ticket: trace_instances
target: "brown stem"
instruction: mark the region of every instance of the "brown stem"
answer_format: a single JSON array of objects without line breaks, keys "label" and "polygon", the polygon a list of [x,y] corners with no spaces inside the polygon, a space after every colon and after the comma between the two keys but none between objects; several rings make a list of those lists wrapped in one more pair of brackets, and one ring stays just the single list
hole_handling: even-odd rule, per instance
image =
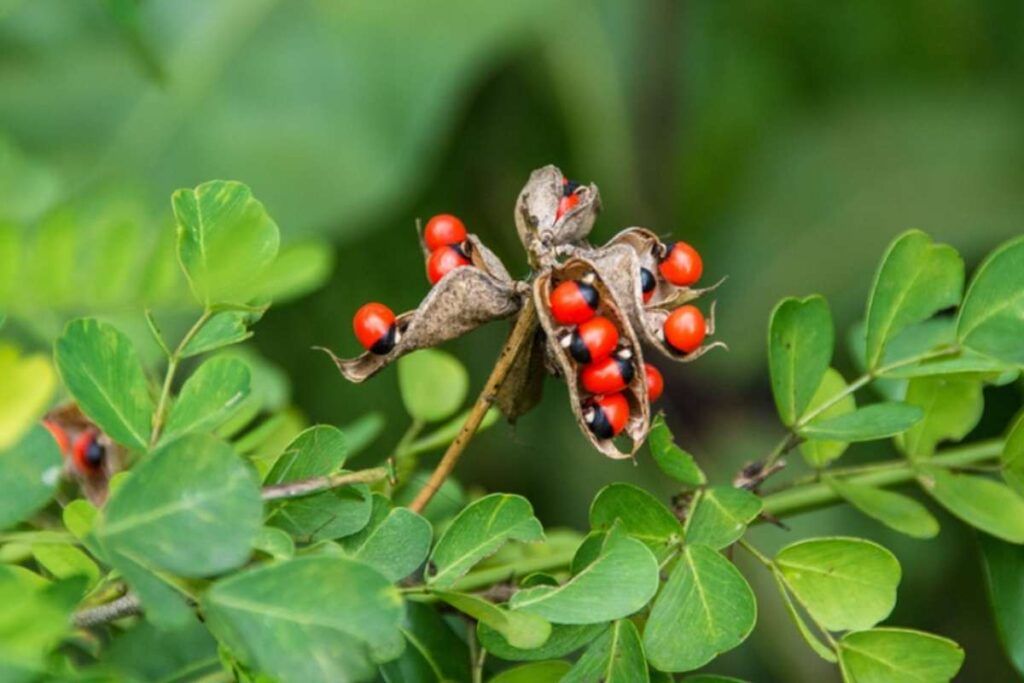
[{"label": "brown stem", "polygon": [[76,612],[73,616],[73,622],[76,628],[87,628],[104,624],[125,617],[141,614],[142,608],[140,601],[134,594],[129,593],[108,603],[89,608]]},{"label": "brown stem", "polygon": [[389,468],[381,466],[360,471],[339,473],[267,486],[262,489],[262,500],[267,501],[298,497],[346,485],[360,483],[372,483],[387,479],[390,474]]},{"label": "brown stem", "polygon": [[531,299],[527,298],[519,314],[515,324],[498,357],[491,374],[456,437],[451,443],[429,479],[408,507],[415,512],[421,512],[426,506],[453,470],[458,460],[476,431],[487,412],[496,399],[498,390],[510,371],[522,347],[532,339],[537,323],[536,313]]}]

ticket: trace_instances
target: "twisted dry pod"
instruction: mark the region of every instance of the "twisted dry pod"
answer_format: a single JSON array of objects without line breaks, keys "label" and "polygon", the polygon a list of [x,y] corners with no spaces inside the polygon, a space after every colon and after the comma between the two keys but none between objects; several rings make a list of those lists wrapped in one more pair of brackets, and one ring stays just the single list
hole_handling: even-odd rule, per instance
[{"label": "twisted dry pod", "polygon": [[[665,320],[672,310],[717,288],[721,282],[704,289],[676,286],[662,278],[657,267],[667,248],[652,231],[642,228],[627,228],[602,247],[594,247],[586,241],[602,205],[596,185],[578,185],[567,180],[557,167],[550,165],[534,171],[518,197],[514,213],[515,226],[534,273],[524,282],[513,281],[503,263],[471,234],[462,246],[473,267],[459,267],[442,277],[416,310],[396,316],[398,341],[388,353],[379,356],[369,352],[345,361],[326,349],[346,378],[359,383],[406,353],[453,339],[489,321],[516,316],[517,323],[487,385],[494,389],[480,399],[497,405],[511,421],[530,410],[540,401],[544,373],[566,379],[571,407],[580,428],[597,450],[612,458],[630,458],[644,441],[649,430],[650,414],[642,343],[650,345],[672,360],[684,362],[693,360],[722,342],[707,343],[689,354],[680,354],[666,345],[661,332]],[[579,381],[580,367],[558,340],[571,329],[559,324],[551,313],[549,299],[552,288],[563,281],[581,279],[589,275],[599,295],[598,313],[613,322],[622,346],[631,350],[632,377],[623,392],[629,407],[629,415],[622,433],[627,439],[600,439],[591,432],[584,417],[590,397]],[[645,304],[640,281],[641,267],[656,275],[656,288]],[[706,329],[714,333],[714,307]],[[421,236],[421,249],[430,256]]]}]

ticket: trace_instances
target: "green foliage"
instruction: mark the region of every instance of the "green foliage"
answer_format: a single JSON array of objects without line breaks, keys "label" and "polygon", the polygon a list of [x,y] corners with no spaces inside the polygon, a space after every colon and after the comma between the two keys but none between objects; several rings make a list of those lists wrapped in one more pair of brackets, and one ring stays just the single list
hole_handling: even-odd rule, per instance
[{"label": "green foliage", "polygon": [[36,418],[46,407],[54,391],[56,380],[52,367],[46,358],[40,355],[23,356],[12,346],[0,343],[0,375],[3,379],[0,389],[0,449],[8,448],[20,440]]},{"label": "green foliage", "polygon": [[960,441],[976,426],[981,417],[984,406],[981,382],[972,378],[955,375],[951,376],[923,377],[910,381],[907,391],[906,400],[908,404],[918,406],[923,412],[923,419],[897,438],[897,442],[908,457],[914,459],[932,457],[939,442],[946,440]]},{"label": "green foliage", "polygon": [[1024,546],[1008,543],[984,534],[979,536],[986,582],[997,629],[1004,649],[1018,672],[1024,675],[1024,583],[1020,580],[1024,572]]},{"label": "green foliage", "polygon": [[570,671],[571,667],[566,661],[552,661],[531,663],[505,670],[490,680],[490,683],[558,683],[565,680],[574,680],[566,676]]},{"label": "green foliage", "polygon": [[61,463],[61,455],[55,441],[44,427],[36,425],[30,429],[19,442],[0,451],[0,488],[5,492],[0,498],[0,529],[4,529],[24,519],[45,505],[49,501],[58,482]]},{"label": "green foliage", "polygon": [[905,495],[828,476],[824,481],[840,496],[858,510],[895,530],[916,538],[931,538],[939,533],[939,524],[924,505]]},{"label": "green foliage", "polygon": [[450,354],[431,349],[424,349],[400,359],[398,363],[398,376],[401,395],[407,411],[413,418],[425,422],[436,422],[451,417],[465,401],[469,384],[468,375],[464,367]]},{"label": "green foliage", "polygon": [[990,479],[979,476],[953,473],[945,470],[927,469],[920,478],[923,488],[950,512],[967,523],[997,537],[1013,543],[1024,543],[1024,500],[1005,485]]},{"label": "green foliage", "polygon": [[992,253],[979,267],[971,282],[957,321],[957,338],[966,347],[1006,362],[1019,364],[1024,362],[1024,352],[1019,341],[1024,332],[1024,238],[1018,238],[1007,243]]},{"label": "green foliage", "polygon": [[769,331],[768,350],[772,389],[779,415],[785,425],[792,426],[801,417],[813,398],[831,361],[834,343],[834,331],[831,314],[826,301],[819,295],[802,300],[787,299],[780,303],[772,313]]},{"label": "green foliage", "polygon": [[863,683],[944,683],[953,679],[963,662],[964,653],[954,642],[933,635],[910,630],[889,628],[879,628],[848,634],[839,642],[839,655],[844,681]]},{"label": "green foliage", "polygon": [[553,624],[549,638],[539,647],[526,649],[514,647],[497,630],[482,622],[477,627],[477,635],[481,645],[491,654],[501,659],[513,661],[537,661],[563,657],[579,650],[605,631],[606,627],[603,623],[576,625]]},{"label": "green foliage", "polygon": [[544,618],[535,614],[505,609],[476,595],[436,590],[434,594],[440,599],[495,631],[512,647],[530,650],[543,646],[551,635],[552,625]]},{"label": "green foliage", "polygon": [[700,495],[688,521],[686,532],[686,544],[705,545],[714,549],[726,547],[742,537],[748,524],[760,513],[763,505],[761,500],[754,494],[744,489],[722,486],[714,486],[708,488]]},{"label": "green foliage", "polygon": [[658,415],[653,421],[648,438],[648,442],[651,454],[660,469],[669,477],[685,485],[694,487],[706,484],[706,477],[697,465],[692,455],[677,446],[671,433],[665,422],[663,415]]},{"label": "green foliage", "polygon": [[643,647],[639,633],[633,623],[628,620],[617,620],[603,634],[592,642],[576,663],[561,680],[566,683],[585,683],[591,681],[605,681],[609,683],[622,683],[645,682],[649,680]]},{"label": "green foliage", "polygon": [[618,522],[622,531],[648,544],[657,554],[681,539],[683,532],[682,526],[677,518],[654,496],[639,488],[629,484],[617,483],[608,486],[599,491],[592,503],[590,510],[590,524],[593,529],[608,531]]},{"label": "green foliage", "polygon": [[[823,421],[849,414],[856,410],[856,402],[852,393],[846,393],[848,389],[846,382],[840,373],[832,368],[828,368],[818,388],[811,400],[807,410],[821,409],[819,417]],[[823,467],[842,456],[848,446],[848,442],[813,439],[800,444],[800,450],[808,464],[816,468]],[[842,396],[838,401],[831,402],[835,396]]]},{"label": "green foliage", "polygon": [[165,442],[179,435],[195,432],[213,431],[236,414],[241,402],[248,396],[250,390],[251,374],[247,365],[239,358],[223,357],[207,360],[186,381],[170,411],[161,439]]},{"label": "green foliage", "polygon": [[800,434],[806,438],[836,442],[848,442],[876,440],[903,433],[919,422],[923,416],[923,411],[916,406],[898,402],[886,402],[869,405],[834,417],[817,419],[800,429]]},{"label": "green foliage", "polygon": [[423,517],[403,507],[392,507],[390,501],[382,495],[373,494],[371,514],[368,523],[357,533],[342,539],[341,545],[352,557],[373,567],[392,581],[398,581],[409,575],[423,564],[430,549],[432,534],[431,526]]}]

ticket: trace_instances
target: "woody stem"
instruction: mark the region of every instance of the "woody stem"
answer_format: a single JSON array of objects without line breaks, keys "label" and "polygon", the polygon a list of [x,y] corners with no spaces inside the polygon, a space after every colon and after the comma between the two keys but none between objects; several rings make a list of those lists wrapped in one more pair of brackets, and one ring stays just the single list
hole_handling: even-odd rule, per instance
[{"label": "woody stem", "polygon": [[507,377],[524,345],[532,339],[537,323],[537,318],[532,299],[527,298],[519,314],[515,324],[499,355],[488,379],[456,437],[451,443],[428,480],[408,507],[415,512],[421,512],[426,506],[453,470],[458,460],[469,443],[487,412],[496,400],[498,390]]}]

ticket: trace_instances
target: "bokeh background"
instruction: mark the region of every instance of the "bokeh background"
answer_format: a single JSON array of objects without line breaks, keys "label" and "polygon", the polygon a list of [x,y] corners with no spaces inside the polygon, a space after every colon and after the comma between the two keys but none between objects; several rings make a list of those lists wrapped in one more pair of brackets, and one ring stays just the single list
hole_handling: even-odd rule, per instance
[{"label": "bokeh background", "polygon": [[[31,277],[6,282],[6,297],[19,301],[5,330],[28,347],[45,348],[65,319],[84,312],[114,317],[142,331],[139,302],[155,307],[172,328],[182,311],[168,248],[171,191],[214,178],[241,179],[267,205],[287,240],[306,249],[290,295],[258,324],[254,349],[290,378],[290,403],[306,420],[343,424],[372,411],[384,415],[389,429],[362,457],[367,462],[385,457],[407,425],[393,369],[362,386],[348,385],[311,346],[324,343],[348,355],[358,351],[348,323],[357,306],[372,298],[401,311],[413,308],[428,290],[413,219],[456,212],[515,272],[526,275],[526,263],[512,225],[512,203],[531,169],[553,161],[572,178],[599,184],[605,208],[593,235],[598,242],[625,226],[640,225],[687,240],[703,251],[707,281],[730,277],[716,294],[720,336],[731,347],[690,365],[660,364],[668,382],[663,407],[678,438],[719,482],[767,450],[781,434],[768,388],[764,343],[769,309],[783,295],[826,294],[842,331],[860,319],[875,264],[894,235],[915,226],[957,246],[971,265],[999,242],[1021,231],[1024,207],[1024,5],[1018,0],[841,0],[834,2],[734,0],[565,1],[393,0],[0,0],[0,223],[18,226],[18,239],[0,240],[0,263],[31,262]],[[935,631],[959,640],[969,653],[960,681],[1014,681],[990,621],[974,536],[946,516],[939,538],[920,542],[896,535],[844,508],[788,520],[790,529],[759,528],[756,539],[768,549],[810,534],[857,534],[877,540],[897,552],[905,573],[892,623]],[[572,423],[563,386],[549,380],[542,405],[514,426],[498,424],[475,440],[458,473],[465,485],[529,495],[545,525],[584,526],[591,496],[608,481],[635,481],[668,497],[673,490],[645,455],[635,464],[607,461],[589,448]],[[747,644],[710,667],[755,681],[830,681],[837,676],[798,639],[764,571],[737,558],[761,598],[759,624]],[[498,323],[445,346],[468,364],[474,388],[481,386],[507,328]],[[987,416],[971,439],[999,434],[1020,401],[1019,386],[987,390]],[[849,450],[849,462],[894,455],[883,443]],[[835,363],[848,374],[854,371],[843,343]],[[325,286],[308,292],[329,271]]]}]

